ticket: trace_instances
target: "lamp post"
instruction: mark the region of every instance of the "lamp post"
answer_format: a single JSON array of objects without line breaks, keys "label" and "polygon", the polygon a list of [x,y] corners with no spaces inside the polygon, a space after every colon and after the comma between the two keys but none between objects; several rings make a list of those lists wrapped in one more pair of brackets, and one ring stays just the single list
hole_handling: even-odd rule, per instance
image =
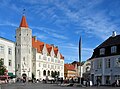
[{"label": "lamp post", "polygon": [[111,75],[111,79],[110,83],[112,84],[112,68],[110,71]]}]

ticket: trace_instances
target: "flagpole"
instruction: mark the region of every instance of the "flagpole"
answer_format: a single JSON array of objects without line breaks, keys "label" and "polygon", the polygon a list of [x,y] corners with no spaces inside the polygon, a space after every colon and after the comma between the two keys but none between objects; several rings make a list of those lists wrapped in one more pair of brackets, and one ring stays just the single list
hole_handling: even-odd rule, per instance
[{"label": "flagpole", "polygon": [[79,44],[79,57],[80,69],[80,85],[81,83],[81,46],[82,40],[80,35]]}]

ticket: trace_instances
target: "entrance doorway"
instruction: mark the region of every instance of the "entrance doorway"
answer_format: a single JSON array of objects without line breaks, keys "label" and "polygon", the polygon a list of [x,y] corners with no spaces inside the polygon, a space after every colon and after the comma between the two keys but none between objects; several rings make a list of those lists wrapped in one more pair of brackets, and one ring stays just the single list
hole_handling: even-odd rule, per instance
[{"label": "entrance doorway", "polygon": [[23,83],[27,82],[26,81],[27,76],[24,72],[22,75],[23,79]]}]

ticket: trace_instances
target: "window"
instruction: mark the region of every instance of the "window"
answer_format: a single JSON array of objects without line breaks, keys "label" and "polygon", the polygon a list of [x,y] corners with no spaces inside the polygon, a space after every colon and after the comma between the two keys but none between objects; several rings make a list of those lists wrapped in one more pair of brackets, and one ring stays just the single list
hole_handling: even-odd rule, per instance
[{"label": "window", "polygon": [[20,49],[18,49],[18,53],[20,53]]},{"label": "window", "polygon": [[41,59],[41,55],[39,55],[39,59]]},{"label": "window", "polygon": [[58,66],[58,69],[60,69],[60,66]]},{"label": "window", "polygon": [[20,64],[18,64],[18,68],[20,68]]},{"label": "window", "polygon": [[4,65],[4,58],[2,58],[0,59],[3,63]]},{"label": "window", "polygon": [[58,60],[58,63],[60,63],[60,60]]},{"label": "window", "polygon": [[48,76],[50,76],[50,71],[48,69]]},{"label": "window", "polygon": [[0,46],[0,53],[4,53],[4,46]]},{"label": "window", "polygon": [[51,62],[54,62],[54,58],[53,59],[52,57]]},{"label": "window", "polygon": [[100,55],[104,55],[105,53],[105,48],[101,48],[100,51]]},{"label": "window", "polygon": [[111,49],[111,53],[116,53],[117,51],[117,46],[112,46]]},{"label": "window", "polygon": [[39,62],[39,68],[41,64]]},{"label": "window", "polygon": [[55,63],[57,63],[57,59],[55,59]]},{"label": "window", "polygon": [[43,68],[46,68],[46,64],[43,64]]},{"label": "window", "polygon": [[43,56],[43,60],[46,60],[47,58],[48,57]]},{"label": "window", "polygon": [[46,70],[44,70],[43,73],[44,76],[46,76]]},{"label": "window", "polygon": [[97,62],[97,68],[102,68],[102,59],[99,59]]},{"label": "window", "polygon": [[110,68],[110,59],[106,59],[106,68]]},{"label": "window", "polygon": [[9,66],[12,66],[12,62],[13,61],[9,60]]},{"label": "window", "polygon": [[12,54],[12,49],[10,48],[8,48],[8,54]]},{"label": "window", "polygon": [[54,65],[51,65],[51,68],[54,69]]},{"label": "window", "polygon": [[91,68],[94,69],[94,61],[92,61],[91,64]]},{"label": "window", "polygon": [[48,58],[48,61],[50,61],[50,58]]}]

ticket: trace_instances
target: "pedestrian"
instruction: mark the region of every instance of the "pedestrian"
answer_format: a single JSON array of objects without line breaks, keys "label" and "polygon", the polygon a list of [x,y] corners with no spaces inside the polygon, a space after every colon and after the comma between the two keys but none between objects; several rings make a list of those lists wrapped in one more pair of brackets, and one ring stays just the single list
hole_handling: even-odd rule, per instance
[{"label": "pedestrian", "polygon": [[93,86],[93,84],[91,80],[89,82],[90,86]]},{"label": "pedestrian", "polygon": [[116,85],[119,86],[119,80],[117,78],[116,83]]}]

